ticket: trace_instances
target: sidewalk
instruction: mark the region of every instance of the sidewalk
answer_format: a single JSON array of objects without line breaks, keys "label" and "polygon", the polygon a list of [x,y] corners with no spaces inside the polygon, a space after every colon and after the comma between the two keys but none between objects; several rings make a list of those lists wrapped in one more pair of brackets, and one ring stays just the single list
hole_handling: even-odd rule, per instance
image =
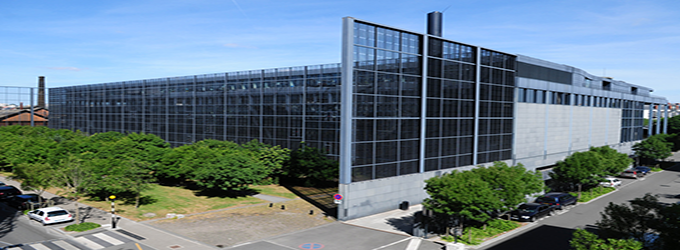
[{"label": "sidewalk", "polygon": [[[111,213],[87,206],[83,204],[79,204],[81,220],[85,222],[92,222],[102,225],[102,229],[88,231],[80,233],[74,232],[65,232],[63,228],[74,223],[61,224],[56,227],[51,227],[53,231],[66,236],[92,249],[119,250],[146,250],[181,249],[212,250],[216,248],[194,240],[162,230],[147,224],[120,217],[117,221],[115,230],[112,227],[112,222]],[[103,231],[109,231],[125,237],[134,244],[122,245],[117,245],[101,248],[104,245],[96,244],[88,245],[89,240],[79,240],[78,238],[86,235],[99,233]],[[55,201],[55,205],[63,208],[71,212],[75,215],[76,203],[45,191],[42,196],[47,199]],[[0,181],[13,186],[20,188],[20,183],[0,176]],[[125,243],[125,241],[113,241],[118,242]]]}]

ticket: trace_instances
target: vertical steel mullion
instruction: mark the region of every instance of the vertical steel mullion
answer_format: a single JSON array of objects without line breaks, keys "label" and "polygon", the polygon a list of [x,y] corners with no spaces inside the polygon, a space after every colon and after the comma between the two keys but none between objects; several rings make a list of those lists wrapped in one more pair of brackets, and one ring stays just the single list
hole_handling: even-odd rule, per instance
[{"label": "vertical steel mullion", "polygon": [[481,47],[476,47],[475,64],[475,99],[474,122],[473,145],[473,165],[478,165],[478,158],[479,136],[479,120],[480,94],[480,81],[481,73],[480,75],[481,67]]},{"label": "vertical steel mullion", "polygon": [[429,47],[429,35],[422,35],[421,70],[421,101],[420,120],[419,159],[419,173],[424,173],[425,171],[426,143],[427,107],[427,83],[428,73]]}]

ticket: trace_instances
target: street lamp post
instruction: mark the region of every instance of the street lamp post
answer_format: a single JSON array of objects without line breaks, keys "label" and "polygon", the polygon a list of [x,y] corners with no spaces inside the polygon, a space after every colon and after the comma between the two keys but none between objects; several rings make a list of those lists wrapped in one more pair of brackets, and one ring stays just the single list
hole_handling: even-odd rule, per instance
[{"label": "street lamp post", "polygon": [[108,198],[111,200],[111,204],[112,222],[112,228],[115,229],[116,227],[115,204],[116,195],[112,195]]}]

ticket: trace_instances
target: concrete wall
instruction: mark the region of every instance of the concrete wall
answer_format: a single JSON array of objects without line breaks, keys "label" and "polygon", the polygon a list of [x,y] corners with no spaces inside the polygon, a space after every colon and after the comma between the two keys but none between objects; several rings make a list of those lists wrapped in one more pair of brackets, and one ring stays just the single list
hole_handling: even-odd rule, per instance
[{"label": "concrete wall", "polygon": [[622,109],[563,105],[536,104],[532,103],[516,103],[517,107],[515,122],[515,138],[514,145],[515,163],[521,163],[529,169],[551,165],[574,152],[586,151],[591,147],[596,147],[608,145],[625,153],[630,153],[630,147],[620,143],[621,119]]}]

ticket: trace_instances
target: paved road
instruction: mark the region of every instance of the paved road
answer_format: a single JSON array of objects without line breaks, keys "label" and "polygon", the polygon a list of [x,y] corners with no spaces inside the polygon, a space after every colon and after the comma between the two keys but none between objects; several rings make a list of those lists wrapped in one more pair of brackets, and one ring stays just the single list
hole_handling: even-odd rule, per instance
[{"label": "paved road", "polygon": [[340,250],[355,249],[378,250],[438,250],[442,249],[443,245],[428,241],[422,240],[419,238],[384,232],[337,222],[318,227],[286,235],[271,238],[256,242],[233,247],[228,249],[237,250],[277,250],[306,249]]},{"label": "paved road", "polygon": [[3,246],[12,245],[20,243],[52,240],[61,238],[61,236],[52,232],[49,228],[40,226],[36,223],[33,223],[14,209],[9,207],[1,201],[0,203],[0,247]]},{"label": "paved road", "polygon": [[674,168],[661,172],[652,174],[640,180],[623,179],[624,185],[614,192],[589,202],[572,207],[558,215],[546,218],[539,221],[529,230],[508,240],[478,249],[489,250],[509,250],[513,249],[536,250],[542,250],[548,248],[552,250],[569,250],[570,248],[568,243],[572,236],[574,230],[580,228],[594,228],[595,222],[601,219],[600,212],[603,212],[608,203],[612,202],[617,204],[626,203],[635,198],[641,197],[648,193],[658,195],[661,202],[671,203],[680,201],[680,199],[674,197],[680,193],[680,166],[676,165]]}]

